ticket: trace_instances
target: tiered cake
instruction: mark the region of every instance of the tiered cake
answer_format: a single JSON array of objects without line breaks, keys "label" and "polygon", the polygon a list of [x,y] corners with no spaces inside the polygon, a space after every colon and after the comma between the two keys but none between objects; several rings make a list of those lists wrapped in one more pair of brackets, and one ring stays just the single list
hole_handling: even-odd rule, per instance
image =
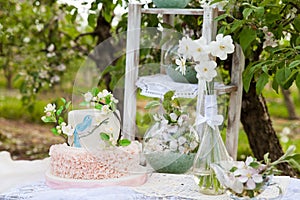
[{"label": "tiered cake", "polygon": [[[69,128],[73,134],[69,136],[69,141],[70,147],[66,144],[59,144],[51,146],[50,151],[50,165],[49,170],[46,175],[46,180],[48,185],[55,188],[84,187],[94,187],[112,185],[121,185],[134,186],[143,184],[146,180],[147,176],[139,164],[140,160],[141,144],[136,141],[127,146],[117,146],[115,142],[119,139],[120,123],[117,116],[112,112],[104,114],[98,110],[94,109],[86,109],[84,110],[75,110],[68,113],[68,122]],[[101,137],[102,132],[111,137],[105,139]]]}]

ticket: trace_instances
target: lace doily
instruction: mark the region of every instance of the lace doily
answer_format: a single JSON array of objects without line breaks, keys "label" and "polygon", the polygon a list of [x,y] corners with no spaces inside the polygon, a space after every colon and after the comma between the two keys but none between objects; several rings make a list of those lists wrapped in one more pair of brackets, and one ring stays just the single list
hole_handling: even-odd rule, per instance
[{"label": "lace doily", "polygon": [[155,97],[162,98],[164,94],[168,91],[172,90],[176,91],[173,97],[193,98],[197,96],[197,88],[198,88],[197,84],[179,83],[173,81],[169,76],[161,74],[155,74],[157,75],[139,77],[138,81],[136,82],[136,86],[141,89],[141,95],[147,96],[150,97]]},{"label": "lace doily", "polygon": [[[161,74],[154,74],[156,75],[138,77],[140,78],[136,81],[136,86],[141,89],[141,95],[143,95],[149,97],[155,97],[162,98],[165,93],[171,90],[175,91],[174,97],[191,98],[195,98],[198,94],[198,84],[183,83],[175,82],[167,75]],[[215,89],[224,89],[224,90],[229,86],[225,86],[223,83],[219,82],[214,82],[214,85]]]},{"label": "lace doily", "polygon": [[[163,198],[168,197],[172,197],[176,196],[180,199],[218,200],[231,200],[227,194],[213,196],[209,195],[206,195],[199,193],[198,188],[193,179],[192,175],[181,175],[169,174],[155,173],[150,176],[148,181],[143,185],[138,187],[132,188],[136,191],[150,197],[154,196]],[[279,193],[278,187],[274,186],[270,186],[259,196],[267,199],[276,197]],[[286,189],[290,181],[290,177],[275,177],[273,182],[278,184],[282,190],[282,193],[285,194]]]},{"label": "lace doily", "polygon": [[[45,181],[36,182],[31,184],[16,188],[4,194],[0,194],[0,200],[7,200],[17,199],[30,200],[51,200],[55,199],[66,200],[99,200],[97,199],[106,200],[115,199],[126,200],[131,199],[140,200],[145,199],[149,200],[156,199],[169,199],[176,200],[189,199],[193,200],[197,199],[206,200],[231,200],[225,193],[224,195],[212,196],[204,195],[198,192],[198,189],[191,175],[185,175],[163,174],[155,173],[150,176],[148,181],[144,185],[137,187],[105,187],[89,189],[80,189],[76,188],[60,190],[54,190],[45,185]],[[284,195],[280,200],[292,200],[299,199],[300,195],[300,181],[296,179],[291,179],[288,177],[275,177],[273,181],[280,185]],[[261,196],[267,199],[274,197],[278,194],[277,187],[271,186],[262,193]]]}]

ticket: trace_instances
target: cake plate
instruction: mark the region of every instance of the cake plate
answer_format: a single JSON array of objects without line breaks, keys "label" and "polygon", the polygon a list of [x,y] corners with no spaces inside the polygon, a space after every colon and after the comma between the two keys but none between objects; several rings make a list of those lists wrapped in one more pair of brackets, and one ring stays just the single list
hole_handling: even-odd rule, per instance
[{"label": "cake plate", "polygon": [[63,178],[55,176],[50,173],[49,169],[45,174],[46,184],[50,187],[54,189],[58,189],[77,188],[93,188],[111,186],[139,186],[143,184],[147,181],[148,177],[148,173],[144,172],[137,173],[130,175],[118,178],[105,179],[99,180],[87,180],[77,179]]}]

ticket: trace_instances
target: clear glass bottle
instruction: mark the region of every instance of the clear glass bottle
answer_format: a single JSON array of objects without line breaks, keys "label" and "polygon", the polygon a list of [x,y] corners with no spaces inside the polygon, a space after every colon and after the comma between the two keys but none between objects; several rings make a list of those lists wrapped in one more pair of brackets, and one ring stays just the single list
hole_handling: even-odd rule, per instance
[{"label": "clear glass bottle", "polygon": [[217,123],[212,123],[212,121],[217,120],[217,98],[216,94],[205,95],[204,105],[205,109],[205,114],[206,122],[204,122],[203,126],[201,135],[203,136],[197,153],[194,160],[192,172],[194,177],[195,181],[199,187],[200,192],[204,194],[211,195],[219,195],[225,193],[225,188],[221,185],[216,176],[213,170],[210,165],[212,163],[217,163],[221,161],[227,161],[232,160],[227,151],[221,136],[218,125],[213,125]]}]

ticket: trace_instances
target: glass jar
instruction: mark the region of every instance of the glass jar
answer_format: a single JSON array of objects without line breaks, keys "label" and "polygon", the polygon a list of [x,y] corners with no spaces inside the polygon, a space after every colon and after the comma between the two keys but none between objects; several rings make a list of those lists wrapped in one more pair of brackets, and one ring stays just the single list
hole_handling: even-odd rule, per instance
[{"label": "glass jar", "polygon": [[144,137],[143,149],[143,153],[147,162],[156,172],[165,173],[170,173],[179,174],[187,172],[191,168],[193,164],[194,159],[199,143],[197,133],[188,123],[182,124],[181,126],[177,124],[176,125],[172,125],[162,122],[157,122],[148,129]]}]

